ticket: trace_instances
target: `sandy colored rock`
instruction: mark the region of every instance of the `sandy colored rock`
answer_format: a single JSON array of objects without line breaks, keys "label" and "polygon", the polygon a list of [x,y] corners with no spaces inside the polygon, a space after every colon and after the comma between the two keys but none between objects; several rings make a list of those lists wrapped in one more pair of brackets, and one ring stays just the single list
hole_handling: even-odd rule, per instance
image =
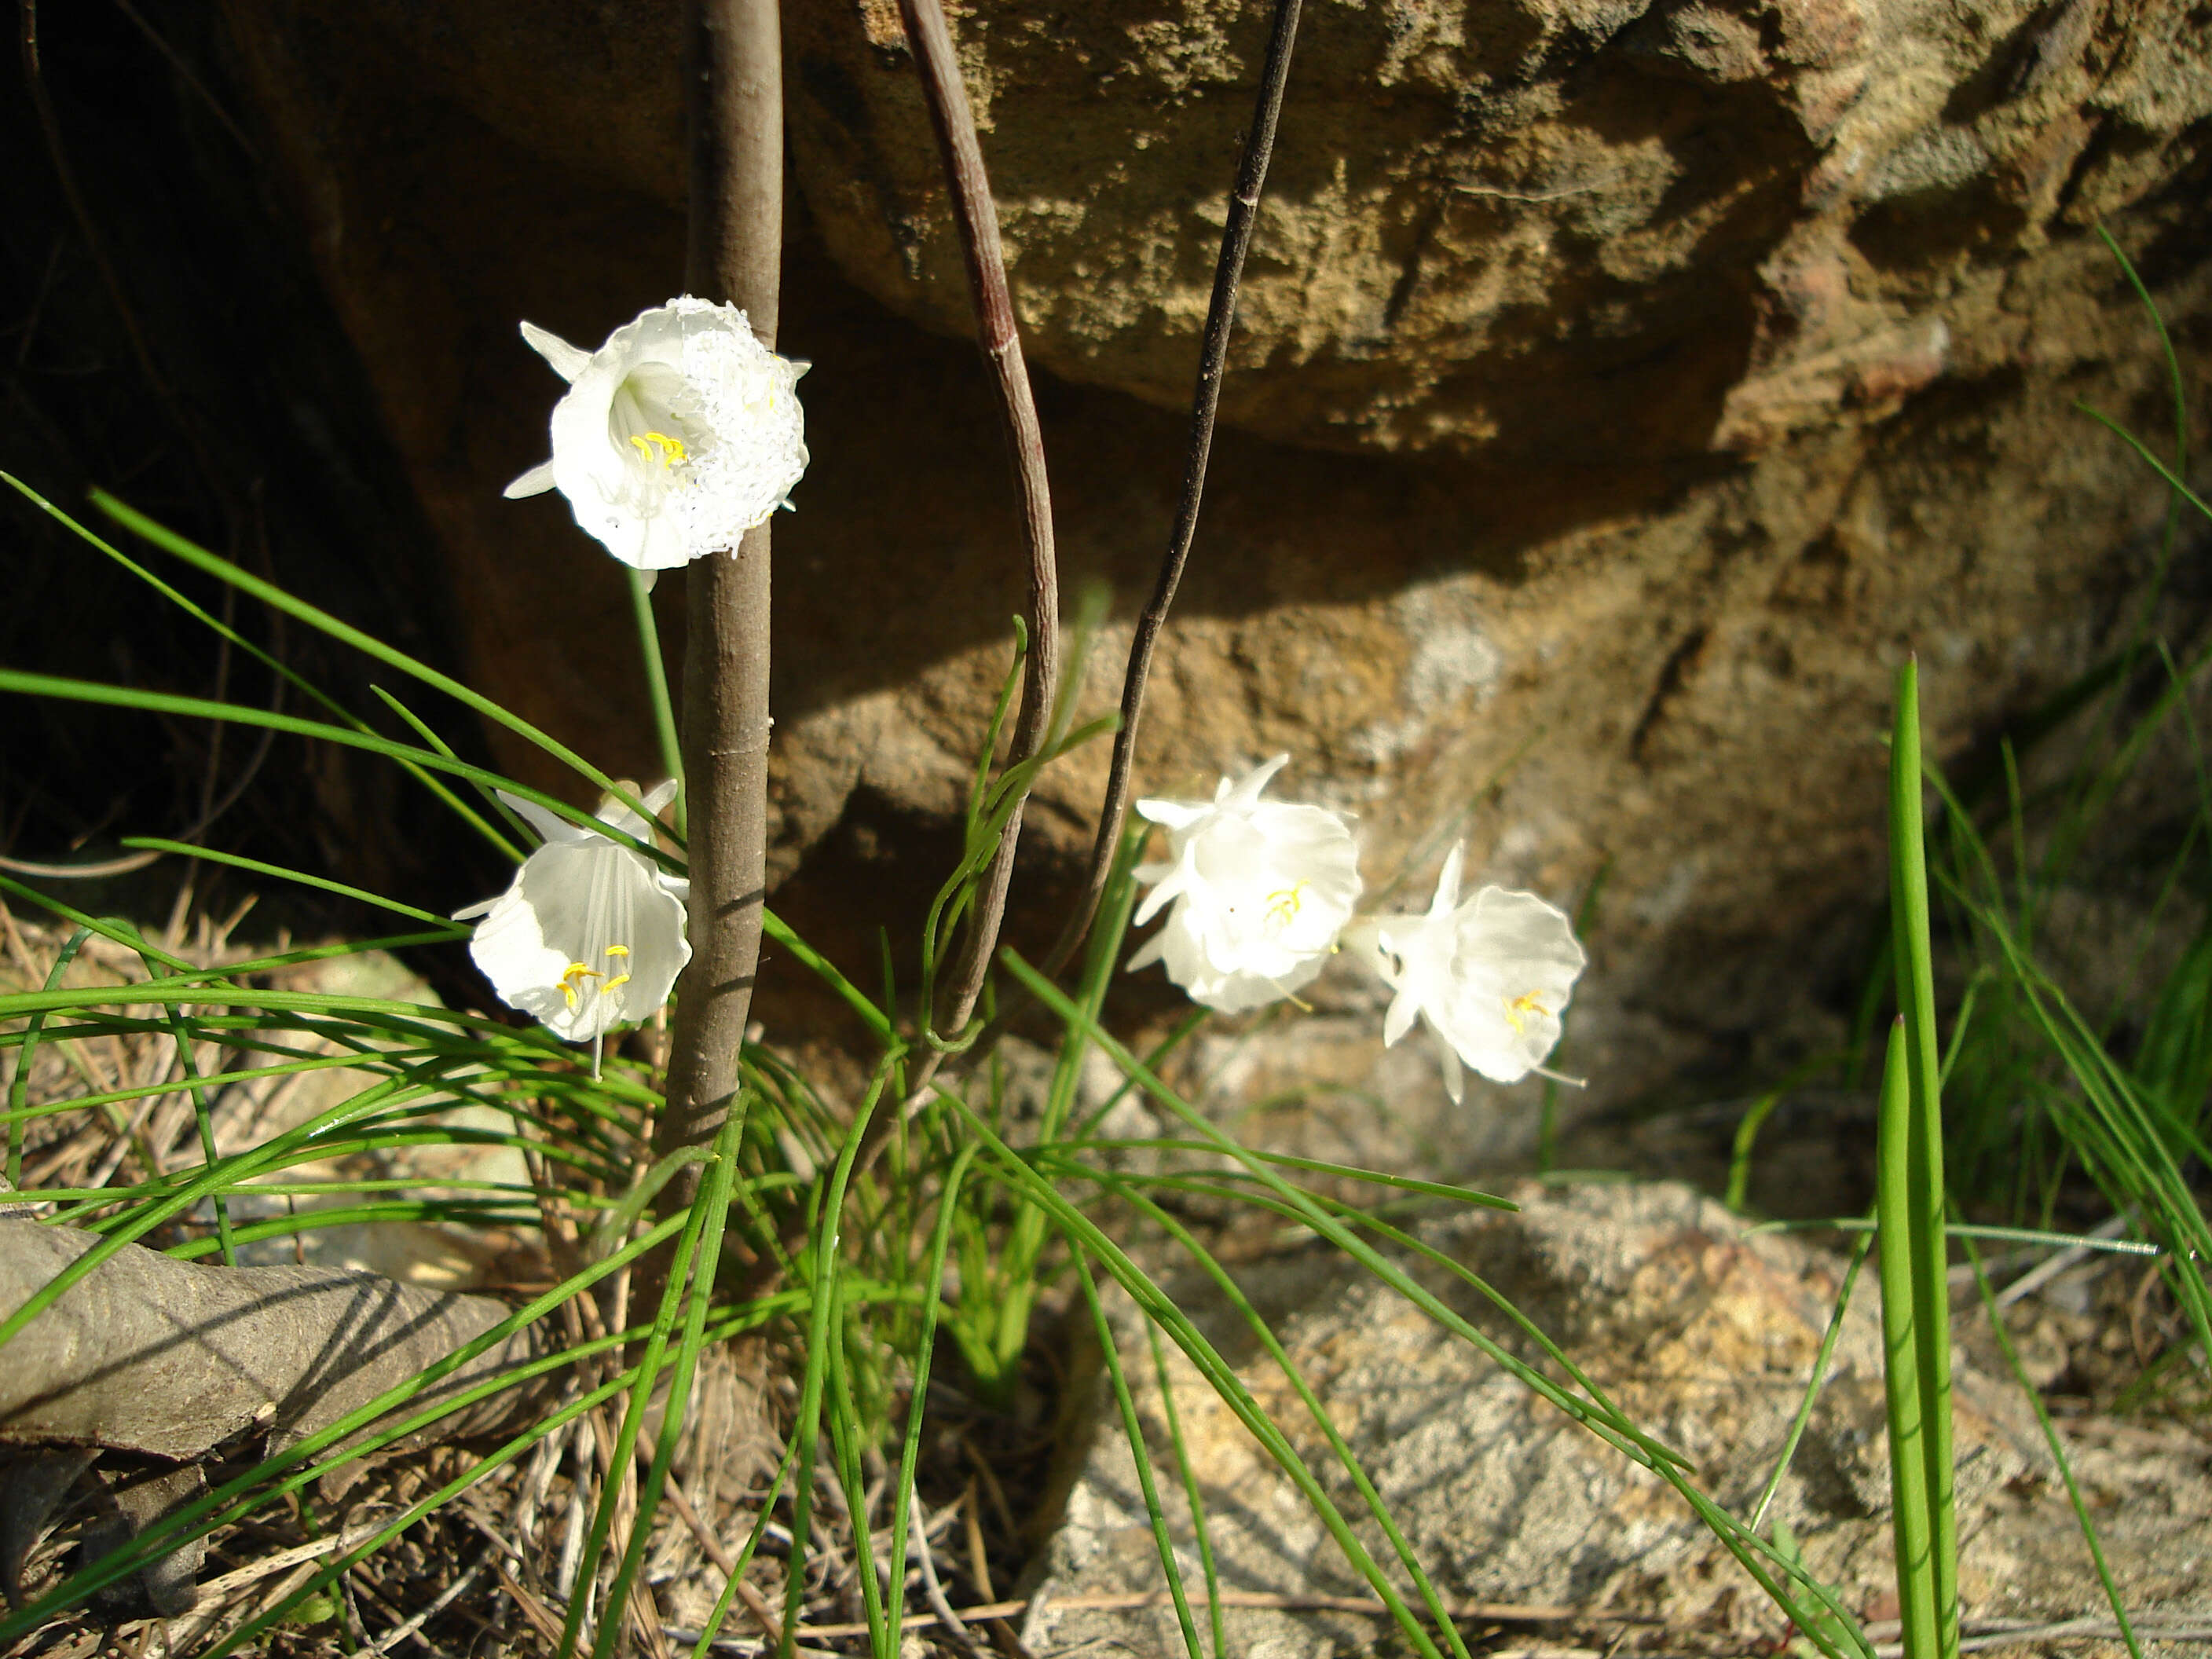
[{"label": "sandy colored rock", "polygon": [[[1238,1281],[1351,1449],[1445,1601],[1533,1602],[1662,1619],[1666,1631],[1628,1629],[1627,1644],[1678,1652],[1684,1639],[1732,1652],[1783,1633],[1784,1618],[1677,1496],[1358,1267],[1317,1244],[1239,1269]],[[1484,1279],[1551,1335],[1632,1421],[1692,1462],[1703,1490],[1739,1517],[1749,1513],[1779,1454],[1833,1305],[1843,1261],[1789,1237],[1749,1235],[1721,1207],[1680,1186],[1527,1187],[1515,1189],[1521,1213],[1469,1212],[1418,1227],[1421,1241]],[[2016,1390],[1954,1359],[1963,1596],[1968,1617],[2095,1613],[2101,1600],[2033,1417]],[[1809,1566],[1863,1620],[1880,1619],[1893,1581],[1877,1293],[1869,1268],[1855,1291],[1832,1373],[1771,1512],[1797,1534]],[[1224,1587],[1244,1593],[1370,1595],[1285,1473],[1245,1431],[1182,1352],[1170,1347],[1169,1383]],[[1021,1634],[1034,1652],[1102,1639],[1145,1656],[1182,1651],[1172,1610],[1053,1610],[1054,1601],[1160,1588],[1163,1574],[1121,1424],[1103,1388],[1060,1522],[1031,1586],[1046,1598]],[[2203,1445],[2184,1431],[2097,1425],[2069,1444],[2079,1474],[2129,1502],[2099,1506],[2106,1544],[2136,1612],[2185,1618],[2203,1611],[2196,1511],[2204,1492]],[[1176,1296],[1401,1589],[1395,1556],[1295,1390],[1232,1309],[1193,1279]],[[1240,1607],[1227,1613],[1230,1653],[1309,1656],[1369,1650],[1386,1626],[1367,1617]],[[1117,1297],[1120,1346],[1187,1584],[1203,1583],[1155,1372],[1132,1310]],[[1403,1257],[1419,1282],[1523,1359],[1537,1351],[1462,1279]]]},{"label": "sandy colored rock", "polygon": [[[2075,409],[2079,398],[2157,434],[2163,371],[2142,312],[2089,224],[2110,224],[2196,361],[2212,301],[2201,228],[2208,81],[2203,31],[2179,5],[1935,8],[1863,0],[1557,6],[1311,5],[1253,267],[1206,507],[1139,745],[1140,787],[1183,795],[1279,749],[1296,757],[1282,788],[1358,811],[1370,886],[1425,884],[1451,837],[1469,841],[1469,872],[1568,903],[1607,871],[1576,1039],[1589,1109],[1647,1096],[1684,1072],[1744,1073],[1838,1037],[1823,999],[1859,972],[1877,875],[1889,675],[1915,649],[1939,757],[2067,683],[2125,628],[2165,506],[2152,475]],[[555,499],[506,502],[499,487],[538,459],[556,382],[515,335],[521,317],[587,343],[668,294],[681,266],[672,5],[537,9],[235,0],[229,10],[258,119],[449,562],[475,683],[621,774],[654,764],[620,575]],[[1000,438],[972,350],[892,7],[791,8],[793,207],[781,343],[817,365],[805,383],[813,467],[777,528],[774,857],[781,909],[853,971],[872,979],[878,923],[908,924],[943,874],[977,734],[1004,671],[1021,561]],[[1103,712],[1174,508],[1192,344],[1265,18],[1257,4],[1195,0],[1163,14],[977,3],[956,15],[1035,360],[1068,592],[1111,591],[1083,703]],[[1060,879],[1087,840],[1105,757],[1096,750],[1048,774],[1027,830],[1035,875]],[[1034,948],[1056,925],[1053,880],[1018,888],[1014,939]],[[812,1019],[769,965],[762,1011],[780,1029]],[[503,765],[562,787],[542,760],[495,735]]]}]

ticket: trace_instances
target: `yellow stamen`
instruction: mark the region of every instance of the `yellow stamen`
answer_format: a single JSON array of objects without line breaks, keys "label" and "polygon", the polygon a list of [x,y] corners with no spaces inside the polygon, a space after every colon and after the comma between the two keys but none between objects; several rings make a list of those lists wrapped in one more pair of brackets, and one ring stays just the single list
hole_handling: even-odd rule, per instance
[{"label": "yellow stamen", "polygon": [[1302,907],[1304,893],[1309,884],[1302,878],[1291,887],[1268,894],[1267,915],[1269,921],[1278,927],[1287,927],[1297,915]]},{"label": "yellow stamen", "polygon": [[629,441],[649,460],[658,458],[664,467],[672,467],[686,460],[686,447],[679,438],[657,431],[648,431],[643,434],[632,435]]},{"label": "yellow stamen", "polygon": [[618,987],[630,981],[632,976],[627,974],[623,974],[607,979],[599,989],[602,994],[610,993]]},{"label": "yellow stamen", "polygon": [[1548,1014],[1550,1011],[1544,1007],[1540,1000],[1541,992],[1532,991],[1506,1002],[1504,1012],[1509,1024],[1516,1035],[1525,1034],[1525,1028],[1522,1016],[1528,1013]]},{"label": "yellow stamen", "polygon": [[605,949],[605,954],[611,957],[627,957],[630,953],[629,947],[619,944],[608,945]]},{"label": "yellow stamen", "polygon": [[582,963],[572,963],[558,981],[568,1006],[573,1012],[579,1006],[578,982],[582,977],[605,977]]}]

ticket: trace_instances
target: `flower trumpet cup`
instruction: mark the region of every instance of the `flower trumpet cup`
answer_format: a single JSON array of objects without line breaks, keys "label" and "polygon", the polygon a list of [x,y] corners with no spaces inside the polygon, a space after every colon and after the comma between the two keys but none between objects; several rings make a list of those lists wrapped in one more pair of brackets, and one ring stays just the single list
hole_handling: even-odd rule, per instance
[{"label": "flower trumpet cup", "polygon": [[[564,1041],[597,1042],[615,1024],[648,1018],[665,1003],[691,952],[685,934],[688,881],[666,875],[640,852],[501,791],[501,799],[542,835],[544,842],[525,860],[505,893],[456,912],[454,921],[477,921],[470,953],[504,1002],[533,1017]],[[652,824],[635,812],[611,801],[601,806],[598,820],[640,841],[650,838]],[[676,786],[670,781],[642,798],[656,815],[672,798]]]},{"label": "flower trumpet cup", "polygon": [[622,562],[647,572],[675,568],[711,553],[734,550],[744,532],[782,507],[809,463],[796,382],[810,365],[778,356],[759,343],[741,309],[686,296],[645,311],[590,353],[525,321],[522,335],[570,385],[551,415],[551,459],[517,477],[503,492],[513,499],[559,489],[580,525]]},{"label": "flower trumpet cup", "polygon": [[1132,970],[1158,961],[1195,1001],[1224,1012],[1242,1012],[1290,996],[1319,973],[1348,921],[1360,890],[1353,836],[1343,816],[1316,805],[1261,800],[1261,791],[1290,757],[1281,754],[1237,779],[1223,778],[1212,803],[1142,799],[1135,810],[1168,831],[1169,858],[1137,869],[1137,879],[1152,885],[1133,919],[1141,926],[1172,903],[1161,931],[1131,958]]},{"label": "flower trumpet cup", "polygon": [[1366,960],[1396,992],[1385,1018],[1384,1041],[1394,1045],[1419,1019],[1431,1033],[1453,1102],[1463,1098],[1462,1062],[1497,1083],[1511,1084],[1541,1068],[1562,1035],[1562,1017],[1586,959],[1565,914],[1533,894],[1486,885],[1460,902],[1462,850],[1455,847],[1447,860],[1427,915],[1365,917],[1346,932],[1346,945]]}]

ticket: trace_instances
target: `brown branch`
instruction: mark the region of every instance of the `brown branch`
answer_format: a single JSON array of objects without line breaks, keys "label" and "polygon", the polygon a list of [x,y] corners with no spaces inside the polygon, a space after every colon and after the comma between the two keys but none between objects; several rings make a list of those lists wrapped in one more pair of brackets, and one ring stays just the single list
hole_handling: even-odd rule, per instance
[{"label": "brown branch", "polygon": [[1097,914],[1126,822],[1133,758],[1154,650],[1186,567],[1201,502],[1228,345],[1233,331],[1241,276],[1274,142],[1299,18],[1300,0],[1277,0],[1258,100],[1231,193],[1205,331],[1192,413],[1182,496],[1152,598],[1139,619],[1131,646],[1109,773],[1085,894],[1042,964],[1042,972],[1056,975],[1079,946]]},{"label": "brown branch", "polygon": [[[765,896],[770,624],[770,531],[765,523],[745,534],[733,557],[703,556],[687,568],[687,636],[684,680],[683,757],[690,801],[689,934],[694,954],[679,984],[664,1110],[653,1130],[656,1156],[712,1141],[740,1084],[739,1060],[757,971]],[[690,213],[685,287],[692,294],[741,306],[761,342],[773,348],[778,325],[783,164],[780,27],[776,0],[687,0],[685,76],[690,147]],[[663,1191],[664,1208],[682,1208],[696,1197],[702,1166],[684,1168]]]},{"label": "brown branch", "polygon": [[[995,212],[968,100],[939,0],[901,0],[902,13],[947,174],[979,325],[979,340],[990,368],[1021,491],[1030,580],[1028,643],[1022,702],[1007,763],[1018,764],[1037,753],[1050,720],[1059,677],[1057,576],[1048,485],[1041,432],[1008,291]],[[995,951],[1022,821],[1023,801],[1015,802],[972,915],[968,944],[951,993],[945,1030],[957,1036],[968,1024]],[[932,1045],[921,1054],[900,1109],[878,1111],[867,1127],[852,1166],[855,1177],[871,1169],[896,1127],[920,1107],[946,1053]],[[743,1297],[764,1297],[781,1276],[778,1252],[764,1252],[741,1282]],[[783,1256],[793,1254],[806,1234],[804,1206],[792,1209],[779,1229]]]},{"label": "brown branch", "polygon": [[[939,144],[960,236],[982,351],[989,366],[1018,477],[1030,568],[1029,640],[1021,706],[1008,759],[1010,767],[1034,757],[1043,742],[1057,691],[1059,672],[1058,589],[1049,488],[1042,435],[1007,283],[998,224],[973,116],[939,0],[901,0],[901,12]],[[955,1037],[966,1027],[984,983],[1000,930],[1023,817],[1023,801],[1016,801],[974,909],[966,951],[953,982],[943,1030]]]}]

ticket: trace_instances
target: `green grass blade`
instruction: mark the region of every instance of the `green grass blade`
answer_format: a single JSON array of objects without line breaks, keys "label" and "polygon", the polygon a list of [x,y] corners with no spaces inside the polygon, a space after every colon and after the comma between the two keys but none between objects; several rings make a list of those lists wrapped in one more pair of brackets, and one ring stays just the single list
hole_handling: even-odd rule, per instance
[{"label": "green grass blade", "polygon": [[1904,1018],[1893,1028],[1882,1081],[1878,1163],[1879,1266],[1882,1292],[1885,1369],[1893,1502],[1892,1526],[1905,1659],[1942,1659],[1942,1625],[1933,1522],[1929,1510],[1931,1447],[1918,1352],[1924,1335],[1916,1322],[1915,1283],[1921,1269],[1914,1237],[1915,1190],[1912,1169],[1917,1137]]},{"label": "green grass blade", "polygon": [[161,851],[239,869],[331,893],[358,902],[429,924],[450,927],[453,937],[466,937],[471,929],[451,922],[451,919],[334,880],[236,854],[157,837],[130,836],[120,842],[126,848]]},{"label": "green grass blade", "polygon": [[183,561],[368,656],[395,668],[519,735],[644,817],[642,804],[601,771],[547,734],[469,687],[308,604],[145,517],[105,491],[93,490],[93,502],[118,523]]},{"label": "green grass blade", "polygon": [[1793,1461],[1797,1448],[1807,1428],[1839,1340],[1853,1291],[1875,1237],[1870,1231],[1861,1234],[1855,1243],[1833,1309],[1808,1377],[1807,1387],[1787,1434],[1775,1467],[1763,1487],[1747,1522],[1750,1529],[1759,1529]]},{"label": "green grass blade", "polygon": [[[893,1494],[893,1522],[890,1553],[892,1585],[904,1586],[907,1571],[911,1496],[915,1487],[937,1329],[942,1307],[941,1290],[955,1223],[961,1216],[960,1196],[969,1171],[981,1148],[972,1142],[961,1146],[954,1155],[938,1198],[939,1208],[928,1249],[920,1332],[915,1346],[908,1415]],[[886,1651],[898,1654],[904,1596],[894,1594],[890,1604]]]},{"label": "green grass blade", "polygon": [[[1924,1650],[1924,1659],[1955,1656],[1959,1637],[1956,1519],[1954,1484],[1941,1079],[1943,1062],[1937,1034],[1923,805],[1923,785],[1916,660],[1909,658],[1899,669],[1890,767],[1891,926],[1909,1094],[1906,1120],[1893,1123],[1885,1078],[1881,1182],[1883,1237],[1891,1240],[1901,1220],[1913,1266],[1901,1284],[1911,1294],[1920,1432],[1925,1437],[1919,1468],[1926,1494],[1927,1557],[1937,1622],[1937,1646]],[[1901,1159],[1905,1190],[1893,1188],[1890,1160]],[[1890,1244],[1883,1246],[1885,1305],[1890,1288]],[[1899,1133],[1909,1133],[1909,1142],[1892,1140]]]},{"label": "green grass blade", "polygon": [[[895,1061],[888,1057],[878,1067],[869,1090],[849,1127],[827,1187],[805,1258],[809,1269],[811,1301],[799,1413],[792,1432],[796,1450],[791,1547],[793,1564],[804,1563],[811,1530],[817,1457],[840,1274],[842,1212],[854,1162],[867,1125],[878,1108]],[[804,1607],[804,1572],[793,1570],[787,1583],[785,1620],[779,1652],[789,1659]]]},{"label": "green grass blade", "polygon": [[[609,1592],[595,1653],[609,1652],[650,1541],[652,1522],[663,1493],[690,1401],[691,1385],[704,1343],[707,1313],[715,1282],[744,1123],[753,1096],[746,1090],[718,1132],[697,1201],[702,1212],[689,1295],[684,1304],[684,1327],[663,1405],[663,1419],[647,1475],[639,1488],[630,1538]],[[682,1267],[671,1264],[671,1296],[683,1288]]]},{"label": "green grass blade", "polygon": [[1173,1384],[1157,1325],[1147,1319],[1144,1327],[1153,1364],[1165,1430],[1175,1454],[1179,1476],[1191,1518],[1206,1592],[1213,1659],[1228,1659],[1221,1587],[1204,1500],[1182,1429]]},{"label": "green grass blade", "polygon": [[1164,1508],[1160,1501],[1144,1431],[1120,1360],[1116,1336],[1108,1318],[1086,1257],[1079,1249],[1073,1257],[1079,1283],[1095,1328],[1156,1547],[1189,1659],[1204,1659]]},{"label": "green grass blade", "polygon": [[688,801],[681,783],[684,775],[681,748],[651,596],[651,586],[643,570],[624,568],[641,652],[641,661],[662,765],[666,776],[679,781],[672,814],[678,839],[681,840],[686,831]]},{"label": "green grass blade", "polygon": [[268,728],[376,754],[402,763],[460,777],[487,789],[503,789],[668,865],[675,862],[654,847],[629,836],[541,790],[430,750],[404,744],[372,732],[246,706],[129,687],[0,669],[0,692],[54,698]]},{"label": "green grass blade", "polygon": [[[6,1166],[7,1183],[11,1189],[19,1188],[21,1177],[22,1126],[28,1111],[26,1104],[32,1066],[47,1017],[42,1011],[29,1017],[17,1054],[9,1098],[9,1127]],[[78,927],[59,949],[42,988],[50,993],[58,989],[68,967],[94,931],[88,927]]]},{"label": "green grass blade", "polygon": [[[418,779],[448,808],[511,861],[520,862],[525,854],[490,822],[433,775],[417,772]],[[371,684],[369,690],[432,750],[452,759],[459,757],[441,735],[402,701],[382,686]]]},{"label": "green grass blade", "polygon": [[2100,1535],[2063,1444],[2049,1414],[2041,1394],[2021,1364],[1978,1250],[1970,1240],[1965,1247],[1975,1274],[1976,1283],[1993,1331],[2010,1370],[2034,1412],[2068,1493],[2079,1527],[2123,1639],[2132,1659],[2142,1659],[2142,1654],[2103,1549]]}]

